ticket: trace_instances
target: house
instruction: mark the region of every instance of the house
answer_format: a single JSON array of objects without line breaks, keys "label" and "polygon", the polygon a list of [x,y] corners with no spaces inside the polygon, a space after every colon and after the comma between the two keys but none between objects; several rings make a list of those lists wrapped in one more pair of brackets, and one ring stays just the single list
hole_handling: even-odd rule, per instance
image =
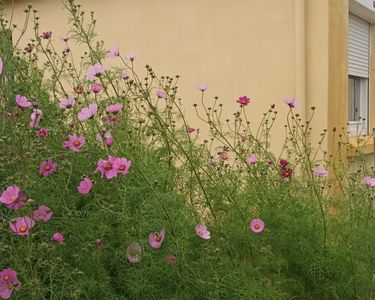
[{"label": "house", "polygon": [[[86,11],[94,11],[97,21],[97,32],[109,48],[116,44],[123,52],[134,51],[140,54],[137,61],[140,71],[147,62],[158,74],[181,75],[180,91],[190,123],[200,125],[194,114],[192,104],[201,100],[197,85],[205,81],[209,84],[205,101],[212,101],[214,96],[219,96],[229,117],[236,111],[235,99],[243,95],[251,97],[251,105],[246,108],[252,124],[255,128],[265,112],[273,102],[278,106],[279,115],[271,137],[272,148],[276,151],[280,150],[285,137],[285,116],[288,109],[281,100],[290,96],[298,99],[299,105],[296,109],[303,120],[308,120],[312,106],[317,108],[311,125],[315,131],[310,140],[313,145],[317,143],[323,130],[327,128],[328,136],[322,147],[332,154],[337,144],[337,136],[342,129],[344,133],[349,132],[351,144],[348,154],[353,156],[359,147],[366,153],[370,162],[374,149],[371,135],[375,122],[375,1],[369,0],[194,0],[188,1],[178,0],[79,0]],[[5,11],[8,16],[13,12],[13,22],[19,24],[23,22],[23,8],[29,3],[38,9],[41,20],[41,30],[51,30],[57,46],[60,36],[68,34],[67,15],[60,0],[8,0],[5,4]],[[358,143],[358,135],[363,139],[364,143]]]}]

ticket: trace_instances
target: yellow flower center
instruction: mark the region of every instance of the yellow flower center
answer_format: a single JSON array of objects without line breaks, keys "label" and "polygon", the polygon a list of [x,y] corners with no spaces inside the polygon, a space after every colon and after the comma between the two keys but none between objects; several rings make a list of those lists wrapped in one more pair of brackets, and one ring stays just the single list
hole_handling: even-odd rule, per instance
[{"label": "yellow flower center", "polygon": [[19,230],[22,234],[23,233],[27,231],[27,227],[25,226],[20,226]]},{"label": "yellow flower center", "polygon": [[45,167],[46,172],[47,171],[51,170],[51,166],[47,165]]},{"label": "yellow flower center", "polygon": [[39,217],[40,219],[44,219],[45,217],[45,215],[44,214],[40,214]]},{"label": "yellow flower center", "polygon": [[80,141],[77,140],[73,142],[73,145],[78,147],[78,145],[79,147],[81,143],[80,142]]},{"label": "yellow flower center", "polygon": [[254,227],[255,229],[259,229],[260,227],[260,225],[259,224],[255,224]]},{"label": "yellow flower center", "polygon": [[123,165],[121,165],[117,168],[121,171],[125,170],[125,166]]},{"label": "yellow flower center", "polygon": [[11,278],[7,275],[5,275],[3,278],[4,281],[7,281]]},{"label": "yellow flower center", "polygon": [[161,240],[161,236],[155,233],[155,237],[156,235],[155,240],[158,242],[162,241]]},{"label": "yellow flower center", "polygon": [[15,287],[14,286],[12,283],[9,283],[7,286],[8,289],[11,290]]},{"label": "yellow flower center", "polygon": [[15,201],[17,199],[16,195],[12,194],[10,197],[11,202],[12,201]]},{"label": "yellow flower center", "polygon": [[107,162],[104,167],[107,171],[108,170],[112,169],[112,163],[108,162]]}]

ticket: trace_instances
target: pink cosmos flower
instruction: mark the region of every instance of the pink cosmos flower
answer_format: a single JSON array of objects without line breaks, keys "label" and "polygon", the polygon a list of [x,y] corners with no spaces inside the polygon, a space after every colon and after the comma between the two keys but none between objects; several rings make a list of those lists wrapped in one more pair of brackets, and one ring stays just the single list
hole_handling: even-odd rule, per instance
[{"label": "pink cosmos flower", "polygon": [[207,83],[203,83],[198,86],[199,90],[203,92],[203,91],[207,90],[208,86],[208,84]]},{"label": "pink cosmos flower", "polygon": [[264,222],[260,219],[253,219],[252,221],[251,219],[249,226],[249,230],[250,230],[255,233],[259,233],[263,231],[265,226],[264,227]]},{"label": "pink cosmos flower", "polygon": [[51,218],[53,213],[52,212],[50,208],[44,205],[40,205],[33,213],[33,219],[37,221],[41,221],[45,223],[47,223]]},{"label": "pink cosmos flower", "polygon": [[25,203],[27,199],[18,186],[14,185],[6,188],[6,189],[2,194],[0,198],[0,202],[5,204],[9,210],[10,209],[17,210],[21,208]]},{"label": "pink cosmos flower", "polygon": [[48,129],[46,128],[42,128],[40,129],[39,129],[38,133],[38,137],[41,138],[47,137],[48,135]]},{"label": "pink cosmos flower", "polygon": [[166,259],[166,261],[168,265],[172,265],[176,264],[176,257],[172,255],[168,255]]},{"label": "pink cosmos flower", "polygon": [[43,32],[40,34],[40,38],[41,37],[44,39],[50,39],[52,35],[52,32],[50,31],[45,31],[47,32]]},{"label": "pink cosmos flower", "polygon": [[127,60],[132,61],[134,61],[137,57],[138,59],[138,54],[133,52],[131,52],[124,55],[124,56]]},{"label": "pink cosmos flower", "polygon": [[289,97],[283,100],[283,102],[291,108],[292,108],[296,107],[297,103],[296,99]]},{"label": "pink cosmos flower", "polygon": [[62,233],[58,232],[56,232],[55,234],[54,232],[53,239],[56,243],[63,244],[64,242],[64,235]]},{"label": "pink cosmos flower", "polygon": [[102,173],[101,174],[101,177],[105,176],[108,179],[110,179],[117,176],[118,170],[117,162],[117,158],[109,155],[108,160],[103,160],[101,159],[98,161],[96,171],[95,169],[94,174],[98,172]]},{"label": "pink cosmos flower", "polygon": [[93,186],[93,181],[87,177],[82,180],[81,180],[79,185],[77,189],[80,194],[83,195],[88,194],[92,188]]},{"label": "pink cosmos flower", "polygon": [[159,233],[155,232],[154,233],[150,233],[148,237],[148,241],[151,247],[155,249],[159,249],[161,246],[164,240],[165,234],[165,230],[163,229],[161,229]]},{"label": "pink cosmos flower", "polygon": [[160,99],[165,99],[167,96],[166,92],[163,90],[159,90],[156,92],[156,96]]},{"label": "pink cosmos flower", "polygon": [[280,176],[284,179],[290,179],[292,176],[292,170],[290,168],[286,168],[282,170],[281,169]]},{"label": "pink cosmos flower", "polygon": [[3,269],[0,273],[0,297],[3,299],[9,299],[15,289],[18,290],[21,286],[20,282],[17,277],[17,273],[12,269],[10,268],[6,268],[8,269]]},{"label": "pink cosmos flower", "polygon": [[131,165],[131,160],[127,160],[126,158],[116,158],[117,172],[119,174],[127,174]]},{"label": "pink cosmos flower", "polygon": [[39,171],[41,175],[46,176],[48,176],[56,172],[57,167],[57,163],[55,163],[50,159],[47,160],[42,162],[40,165]]},{"label": "pink cosmos flower", "polygon": [[73,88],[74,90],[78,95],[83,93],[84,91],[83,87],[79,86],[77,86]]},{"label": "pink cosmos flower", "polygon": [[123,107],[123,104],[119,103],[115,103],[115,104],[110,105],[106,107],[106,112],[110,113],[114,113],[115,114],[121,111]]},{"label": "pink cosmos flower", "polygon": [[[113,138],[110,132],[106,132],[104,135],[105,140],[105,144],[109,147],[112,146],[113,142]],[[102,141],[103,143],[103,138],[101,133],[97,133],[96,137],[97,141],[101,143]]]},{"label": "pink cosmos flower", "polygon": [[100,239],[96,239],[95,243],[97,247],[100,247],[102,245],[103,241]]},{"label": "pink cosmos flower", "polygon": [[111,48],[109,53],[108,56],[109,58],[113,59],[119,56],[120,55],[119,50],[120,49],[116,46],[115,46]]},{"label": "pink cosmos flower", "polygon": [[92,92],[97,93],[99,93],[102,89],[102,88],[101,84],[97,83],[92,83],[90,86]]},{"label": "pink cosmos flower", "polygon": [[208,231],[206,226],[204,225],[199,224],[195,226],[195,230],[197,235],[203,239],[207,240],[211,238],[210,236],[210,232]]},{"label": "pink cosmos flower", "polygon": [[89,119],[93,117],[96,114],[98,107],[96,103],[92,103],[94,104],[91,104],[87,107],[83,108],[78,114],[78,118],[80,121],[84,121]]},{"label": "pink cosmos flower", "polygon": [[288,161],[284,159],[282,159],[279,161],[279,165],[283,167],[289,166],[288,165]]},{"label": "pink cosmos flower", "polygon": [[220,160],[224,161],[229,160],[230,157],[229,156],[227,152],[223,151],[218,153]]},{"label": "pink cosmos flower", "polygon": [[75,101],[73,97],[68,97],[70,98],[65,98],[61,99],[59,103],[59,107],[62,109],[69,109],[73,107],[75,103]]},{"label": "pink cosmos flower", "polygon": [[25,96],[17,95],[16,95],[15,99],[18,106],[22,107],[23,108],[27,108],[32,106],[32,102],[28,100]]},{"label": "pink cosmos flower", "polygon": [[123,79],[128,79],[129,78],[129,74],[125,71],[121,71],[120,73],[120,77]]},{"label": "pink cosmos flower", "polygon": [[38,109],[34,109],[30,117],[30,121],[29,126],[31,128],[35,128],[39,126],[39,123],[43,115],[43,113],[42,111]]},{"label": "pink cosmos flower", "polygon": [[255,164],[257,161],[257,156],[253,154],[253,155],[248,156],[246,159],[246,163],[249,164]]},{"label": "pink cosmos flower", "polygon": [[127,248],[127,257],[130,263],[137,263],[141,261],[142,257],[142,248],[140,244],[136,242],[132,242],[134,243],[129,244]]},{"label": "pink cosmos flower", "polygon": [[196,129],[189,127],[185,130],[189,133],[192,133],[196,131]]},{"label": "pink cosmos flower", "polygon": [[79,152],[81,148],[85,145],[85,137],[83,136],[69,135],[68,138],[68,140],[64,141],[62,145],[64,148],[68,148],[72,151],[75,152]]},{"label": "pink cosmos flower", "polygon": [[94,65],[89,66],[86,72],[86,77],[91,80],[95,80],[96,78],[101,76],[105,71],[105,67],[99,63]]},{"label": "pink cosmos flower", "polygon": [[69,47],[65,47],[62,51],[62,53],[64,56],[68,54],[70,52],[70,48]]},{"label": "pink cosmos flower", "polygon": [[235,101],[241,105],[239,106],[246,106],[250,103],[250,99],[248,97],[244,96],[240,97],[238,97],[240,98]]},{"label": "pink cosmos flower", "polygon": [[313,168],[313,173],[317,176],[323,177],[327,177],[328,175],[328,170],[325,168],[321,166],[320,166]]},{"label": "pink cosmos flower", "polygon": [[3,61],[1,57],[0,58],[0,76],[2,74],[3,68]]},{"label": "pink cosmos flower", "polygon": [[10,224],[10,228],[13,232],[13,233],[18,235],[21,236],[27,235],[30,233],[30,229],[31,229],[35,226],[35,222],[32,218],[28,216],[23,216],[25,217],[17,217],[15,223]]},{"label": "pink cosmos flower", "polygon": [[34,47],[32,44],[28,43],[26,47],[24,49],[26,52],[31,53]]},{"label": "pink cosmos flower", "polygon": [[375,178],[374,178],[367,176],[363,178],[363,181],[366,186],[373,187],[375,186]]}]

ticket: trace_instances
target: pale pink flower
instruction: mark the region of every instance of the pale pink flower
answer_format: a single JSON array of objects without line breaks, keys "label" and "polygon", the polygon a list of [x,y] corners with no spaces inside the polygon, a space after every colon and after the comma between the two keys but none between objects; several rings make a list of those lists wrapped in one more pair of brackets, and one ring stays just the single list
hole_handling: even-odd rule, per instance
[{"label": "pale pink flower", "polygon": [[176,257],[172,255],[168,255],[166,259],[166,261],[168,265],[172,265],[176,264]]},{"label": "pale pink flower", "polygon": [[62,53],[64,56],[68,54],[70,52],[70,48],[69,47],[65,47],[64,49],[63,47]]},{"label": "pale pink flower", "polygon": [[208,84],[207,83],[203,83],[198,86],[199,90],[203,92],[203,91],[207,90],[208,86]]},{"label": "pale pink flower", "polygon": [[373,187],[375,186],[375,178],[374,178],[367,176],[365,177],[364,177],[363,181],[366,186]]},{"label": "pale pink flower", "polygon": [[289,97],[283,100],[283,102],[291,108],[292,108],[296,107],[297,103],[296,99],[292,98],[293,97]]},{"label": "pale pink flower", "polygon": [[29,127],[31,128],[35,128],[39,126],[39,123],[43,115],[43,113],[42,111],[38,109],[34,109],[31,115],[30,116],[30,120]]},{"label": "pale pink flower", "polygon": [[85,145],[85,137],[83,136],[69,135],[68,138],[68,140],[64,141],[62,145],[64,148],[68,148],[72,151],[75,152],[79,152],[81,148]]},{"label": "pale pink flower", "polygon": [[114,113],[115,114],[121,111],[123,107],[123,104],[119,103],[115,103],[115,104],[110,105],[106,107],[106,112],[110,113]]},{"label": "pale pink flower", "polygon": [[32,218],[28,216],[23,216],[25,217],[18,217],[15,219],[15,223],[10,224],[10,228],[12,231],[14,233],[20,236],[28,235],[30,233],[30,229],[31,229],[35,226],[35,222]]},{"label": "pale pink flower", "polygon": [[2,74],[3,70],[3,61],[1,57],[0,58],[0,76]]},{"label": "pale pink flower", "polygon": [[50,208],[44,205],[40,205],[33,213],[33,219],[37,221],[41,221],[45,223],[47,223],[51,218],[53,213],[52,212]]},{"label": "pale pink flower", "polygon": [[259,233],[263,231],[265,226],[264,227],[264,222],[260,219],[252,219],[249,225],[249,230],[253,231],[255,233]]},{"label": "pale pink flower", "polygon": [[92,83],[90,86],[92,92],[97,93],[99,93],[102,89],[102,85],[99,83]]},{"label": "pale pink flower", "polygon": [[109,58],[113,59],[119,56],[120,55],[119,50],[120,49],[116,46],[115,46],[111,48],[108,55]]},{"label": "pale pink flower", "polygon": [[250,103],[250,99],[248,97],[244,96],[240,97],[238,97],[240,98],[235,101],[241,105],[239,106],[246,106]]},{"label": "pale pink flower", "polygon": [[17,210],[21,208],[25,203],[27,199],[18,186],[14,185],[12,186],[8,186],[5,191],[4,190],[0,198],[0,202],[5,204],[9,210],[10,209]]},{"label": "pale pink flower", "polygon": [[139,243],[135,242],[132,243],[127,246],[127,257],[130,263],[137,263],[141,261],[142,257],[142,247]]},{"label": "pale pink flower", "polygon": [[117,172],[119,174],[127,174],[131,165],[131,160],[127,160],[126,158],[116,158]]},{"label": "pale pink flower", "polygon": [[160,99],[165,99],[167,96],[166,92],[163,90],[159,90],[156,92],[156,96]]},{"label": "pale pink flower", "polygon": [[189,133],[192,133],[196,131],[196,129],[189,127],[185,130]]},{"label": "pale pink flower", "polygon": [[125,71],[121,71],[120,73],[120,77],[123,79],[128,79],[129,78],[129,74]]},{"label": "pale pink flower", "polygon": [[78,114],[78,118],[80,121],[84,121],[89,119],[93,117],[96,114],[98,107],[96,103],[92,103],[94,104],[91,104],[87,107],[83,108]]},{"label": "pale pink flower", "polygon": [[61,99],[59,103],[59,107],[62,109],[69,109],[73,107],[75,103],[75,101],[73,97],[68,97],[70,98],[65,98]]},{"label": "pale pink flower", "polygon": [[324,167],[320,166],[313,168],[313,173],[317,176],[323,177],[327,177],[328,175],[328,170]]},{"label": "pale pink flower", "polygon": [[161,246],[164,240],[165,234],[165,230],[163,229],[161,229],[159,233],[155,232],[149,234],[148,239],[148,241],[151,247],[155,249],[159,249]]},{"label": "pale pink flower", "polygon": [[95,243],[97,247],[100,247],[102,245],[103,241],[100,239],[96,239]]},{"label": "pale pink flower", "polygon": [[102,179],[104,176],[108,179],[110,179],[117,176],[118,170],[117,162],[117,158],[109,155],[108,160],[103,160],[101,159],[98,161],[96,171],[95,169],[94,174],[100,171]]},{"label": "pale pink flower", "polygon": [[69,39],[69,37],[67,36],[63,36],[62,35],[61,40],[66,43]]},{"label": "pale pink flower", "polygon": [[53,239],[56,243],[63,244],[65,239],[64,240],[64,235],[62,233],[58,232],[57,232],[53,235]]},{"label": "pale pink flower", "polygon": [[246,159],[246,163],[249,164],[255,164],[257,161],[257,156],[253,154],[253,155],[248,156]]},{"label": "pale pink flower", "polygon": [[42,128],[38,130],[38,136],[39,138],[43,138],[48,136],[48,129],[46,128]]},{"label": "pale pink flower", "polygon": [[48,176],[56,172],[57,168],[57,163],[55,163],[50,159],[47,160],[42,162],[40,165],[39,171],[41,175],[46,176]]},{"label": "pale pink flower", "polygon": [[210,233],[205,225],[204,225],[199,224],[195,226],[195,230],[197,235],[203,239],[207,240],[211,238]]},{"label": "pale pink flower", "polygon": [[[110,132],[106,132],[104,135],[105,143],[108,147],[112,146],[113,142],[113,138]],[[97,141],[101,143],[102,141],[103,143],[103,138],[101,133],[97,133],[96,137]]]},{"label": "pale pink flower", "polygon": [[134,61],[137,57],[138,59],[138,54],[133,52],[131,52],[124,55],[124,56],[127,60],[132,61]]},{"label": "pale pink flower", "polygon": [[21,285],[21,284],[17,277],[17,273],[12,269],[8,268],[3,270],[0,273],[0,297],[3,299],[8,299],[12,296],[13,290],[19,290]]},{"label": "pale pink flower", "polygon": [[96,78],[101,76],[105,71],[105,67],[99,63],[94,65],[89,66],[86,72],[86,77],[91,80],[95,80]]},{"label": "pale pink flower", "polygon": [[80,194],[83,195],[88,194],[92,188],[93,186],[93,181],[87,177],[82,180],[81,180],[79,185],[77,189]]},{"label": "pale pink flower", "polygon": [[23,108],[27,108],[32,106],[32,102],[28,100],[25,96],[17,95],[16,95],[15,99],[18,106],[22,107]]}]

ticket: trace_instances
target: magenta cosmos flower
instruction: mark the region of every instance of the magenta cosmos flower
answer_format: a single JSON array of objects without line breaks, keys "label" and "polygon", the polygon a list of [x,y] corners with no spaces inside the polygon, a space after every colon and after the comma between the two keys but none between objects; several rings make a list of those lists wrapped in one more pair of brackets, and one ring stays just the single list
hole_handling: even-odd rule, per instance
[{"label": "magenta cosmos flower", "polygon": [[7,208],[15,210],[19,209],[25,204],[26,200],[26,198],[18,186],[14,185],[15,186],[10,186],[6,188],[6,189],[2,194],[0,198],[0,202],[6,204]]},{"label": "magenta cosmos flower", "polygon": [[32,102],[28,100],[25,96],[17,95],[16,94],[15,100],[18,106],[19,106],[23,108],[27,108],[32,106]]},{"label": "magenta cosmos flower", "polygon": [[[110,147],[111,145],[112,147],[113,141],[113,137],[110,132],[106,132],[104,135],[105,142],[106,146]],[[103,142],[103,137],[102,133],[97,133],[96,138],[97,141],[101,143]]]},{"label": "magenta cosmos flower", "polygon": [[119,56],[120,55],[119,50],[120,49],[116,46],[115,46],[111,48],[108,55],[109,58],[113,59]]},{"label": "magenta cosmos flower", "polygon": [[3,70],[3,61],[1,57],[0,58],[0,76],[2,74]]},{"label": "magenta cosmos flower", "polygon": [[69,135],[68,138],[68,140],[64,141],[62,145],[65,148],[67,148],[74,152],[79,152],[81,148],[85,145],[85,137],[83,136]]},{"label": "magenta cosmos flower", "polygon": [[211,238],[210,233],[205,225],[204,225],[199,224],[195,226],[195,230],[197,235],[203,239],[207,240]]},{"label": "magenta cosmos flower", "polygon": [[251,155],[246,158],[246,163],[249,164],[255,164],[257,161],[257,156],[255,155]]},{"label": "magenta cosmos flower", "polygon": [[185,130],[189,133],[192,133],[196,131],[196,129],[194,128],[189,127]]},{"label": "magenta cosmos flower", "polygon": [[157,90],[156,95],[159,99],[165,99],[167,96],[166,92],[163,90]]},{"label": "magenta cosmos flower", "polygon": [[46,128],[42,128],[38,130],[38,136],[39,138],[43,138],[48,136],[48,129]]},{"label": "magenta cosmos flower", "polygon": [[159,233],[155,232],[154,233],[150,233],[148,237],[148,241],[151,247],[155,249],[159,249],[161,246],[164,240],[165,234],[165,230],[163,229],[161,229]]},{"label": "magenta cosmos flower", "polygon": [[38,109],[34,109],[30,117],[30,121],[29,126],[31,128],[35,128],[39,126],[39,123],[43,115],[43,113],[42,111]]},{"label": "magenta cosmos flower", "polygon": [[328,170],[324,167],[320,166],[313,168],[313,173],[317,176],[323,177],[327,177],[328,175]]},{"label": "magenta cosmos flower", "polygon": [[45,31],[47,32],[42,32],[40,35],[41,38],[46,39],[50,39],[52,35],[52,32],[50,31]]},{"label": "magenta cosmos flower", "polygon": [[39,171],[41,175],[46,176],[48,176],[56,172],[57,167],[57,163],[54,162],[50,159],[47,160],[42,162],[40,165]]},{"label": "magenta cosmos flower", "polygon": [[109,113],[114,113],[114,114],[118,113],[122,110],[123,106],[123,104],[119,103],[114,103],[116,104],[112,104],[106,107],[106,112]]},{"label": "magenta cosmos flower", "polygon": [[166,261],[168,265],[175,265],[176,263],[176,257],[172,255],[168,255],[166,258]]},{"label": "magenta cosmos flower", "polygon": [[203,92],[203,91],[207,90],[208,86],[208,84],[207,83],[203,83],[198,86],[199,90]]},{"label": "magenta cosmos flower", "polygon": [[248,97],[244,96],[240,97],[238,97],[240,98],[235,101],[241,105],[239,106],[246,106],[250,103],[250,99]]},{"label": "magenta cosmos flower", "polygon": [[124,55],[124,56],[127,60],[132,61],[134,61],[137,57],[138,59],[138,54],[133,52],[130,52]]},{"label": "magenta cosmos flower", "polygon": [[94,65],[89,66],[86,72],[87,79],[94,80],[102,75],[105,71],[105,67],[99,63]]},{"label": "magenta cosmos flower", "polygon": [[250,230],[255,233],[259,233],[263,231],[265,226],[264,227],[264,222],[260,219],[253,219],[252,221],[251,219],[249,226],[249,230]]},{"label": "magenta cosmos flower", "polygon": [[137,263],[141,261],[142,257],[142,247],[139,243],[135,242],[132,243],[127,246],[127,257],[130,263]]},{"label": "magenta cosmos flower", "polygon": [[44,205],[40,205],[33,213],[33,219],[37,221],[41,221],[45,223],[47,223],[51,218],[53,213],[52,212],[50,208]]},{"label": "magenta cosmos flower", "polygon": [[80,181],[78,188],[77,186],[77,188],[78,192],[82,195],[88,194],[89,193],[93,186],[93,181],[87,177]]},{"label": "magenta cosmos flower", "polygon": [[28,216],[23,216],[25,217],[17,217],[15,223],[10,224],[10,228],[12,231],[14,233],[20,236],[28,235],[30,233],[30,229],[31,229],[35,226],[35,222],[32,218]]},{"label": "magenta cosmos flower", "polygon": [[62,233],[58,232],[54,233],[54,234],[52,238],[56,243],[63,244],[65,239],[64,240],[64,235]]},{"label": "magenta cosmos flower", "polygon": [[96,171],[95,169],[94,174],[100,171],[102,179],[104,176],[108,179],[110,179],[117,176],[118,171],[117,158],[109,155],[108,160],[103,160],[101,159],[98,161]]},{"label": "magenta cosmos flower", "polygon": [[90,86],[91,91],[95,93],[95,94],[100,92],[102,89],[102,85],[99,83],[92,83]]},{"label": "magenta cosmos flower", "polygon": [[69,109],[73,107],[75,103],[75,101],[73,97],[68,97],[70,98],[65,98],[61,99],[59,103],[59,107],[62,109]]},{"label": "magenta cosmos flower", "polygon": [[292,169],[288,168],[284,168],[286,169],[281,170],[280,175],[283,179],[290,179],[292,176]]},{"label": "magenta cosmos flower", "polygon": [[289,97],[283,100],[283,102],[291,108],[293,108],[297,106],[297,102],[296,99],[292,98],[293,97]]},{"label": "magenta cosmos flower", "polygon": [[87,107],[83,108],[78,114],[78,119],[81,121],[85,121],[91,118],[96,114],[98,107],[96,103],[92,103],[94,104],[91,104]]},{"label": "magenta cosmos flower", "polygon": [[365,185],[371,187],[375,186],[375,178],[374,178],[367,176],[365,177],[364,177],[363,181]]},{"label": "magenta cosmos flower", "polygon": [[127,160],[126,158],[116,158],[117,173],[120,174],[127,174],[131,165],[131,160]]},{"label": "magenta cosmos flower", "polygon": [[21,284],[17,277],[17,273],[12,269],[10,268],[6,268],[0,272],[0,297],[3,299],[8,299],[10,298],[12,294],[14,289],[18,290],[19,289]]}]

